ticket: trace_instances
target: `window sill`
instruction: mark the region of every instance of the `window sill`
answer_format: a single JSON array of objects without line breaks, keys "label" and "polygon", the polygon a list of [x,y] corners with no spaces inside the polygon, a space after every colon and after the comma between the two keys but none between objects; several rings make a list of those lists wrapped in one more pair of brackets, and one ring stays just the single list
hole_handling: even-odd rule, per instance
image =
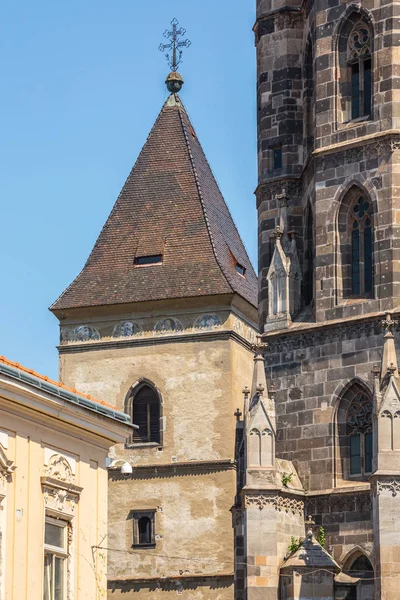
[{"label": "window sill", "polygon": [[362,303],[366,301],[370,301],[375,299],[373,295],[369,295],[361,297],[357,296],[351,296],[344,298],[340,299],[337,304],[337,306],[355,305],[358,304]]},{"label": "window sill", "polygon": [[338,123],[337,128],[338,131],[342,131],[348,129],[350,129],[359,125],[373,120],[370,114],[365,116],[362,116],[356,119],[354,119],[347,121],[343,123]]},{"label": "window sill", "polygon": [[138,443],[132,442],[134,443],[125,444],[125,448],[127,449],[131,449],[136,448],[134,449],[141,448],[162,448],[162,444],[158,442],[136,442]]},{"label": "window sill", "polygon": [[132,544],[132,549],[155,549],[156,547],[156,543],[154,542],[155,543],[145,544]]}]

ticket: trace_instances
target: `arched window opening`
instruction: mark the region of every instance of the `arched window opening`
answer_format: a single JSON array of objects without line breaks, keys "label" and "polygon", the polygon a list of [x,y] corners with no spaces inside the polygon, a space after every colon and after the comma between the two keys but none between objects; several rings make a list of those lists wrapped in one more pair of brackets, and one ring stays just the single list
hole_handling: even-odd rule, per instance
[{"label": "arched window opening", "polygon": [[338,477],[346,480],[352,479],[361,480],[368,480],[372,472],[373,466],[372,411],[372,396],[361,383],[355,382],[346,389],[340,402],[337,417],[338,442],[339,446],[337,454],[338,462],[336,470]]},{"label": "arched window opening", "polygon": [[314,299],[314,250],[315,246],[314,239],[314,226],[312,210],[310,204],[308,204],[306,216],[305,237],[304,235],[305,243],[304,272],[304,303],[306,307],[312,304]]},{"label": "arched window opening", "polygon": [[370,561],[365,555],[358,551],[354,554],[345,563],[343,569],[343,573],[347,578],[348,582],[344,584],[339,581],[335,585],[335,600],[361,600],[374,598],[374,571]]},{"label": "arched window opening", "polygon": [[311,153],[314,147],[314,134],[315,122],[314,118],[315,96],[314,73],[314,56],[312,40],[310,38],[307,44],[305,56],[304,89],[304,116],[305,120],[304,127],[305,147],[308,155]]},{"label": "arched window opening", "polygon": [[152,535],[151,528],[152,530],[152,525],[151,521],[149,517],[141,517],[138,522],[139,540],[139,544],[152,544]]},{"label": "arched window opening", "polygon": [[360,117],[369,117],[371,113],[372,99],[372,74],[371,51],[371,35],[370,28],[363,20],[354,26],[348,38],[348,54],[347,58],[351,75],[351,119],[357,119]]},{"label": "arched window opening", "polygon": [[373,34],[371,25],[364,16],[360,16],[359,12],[353,12],[346,20],[342,26],[338,40],[339,91],[338,115],[340,123],[354,120],[371,118],[372,114],[373,84],[372,72],[373,40]]},{"label": "arched window opening", "polygon": [[373,242],[373,225],[372,204],[369,198],[358,189],[355,185],[346,195],[342,202],[339,213],[339,224],[338,222],[340,251],[338,272],[339,276],[338,289],[342,291],[343,298],[371,298],[373,294]]},{"label": "arched window opening", "polygon": [[130,399],[132,423],[139,428],[135,429],[132,435],[132,443],[161,443],[160,419],[161,415],[160,399],[158,394],[153,387],[145,383],[134,389]]},{"label": "arched window opening", "polygon": [[354,398],[347,411],[347,431],[349,436],[350,448],[350,475],[366,475],[372,473],[372,402],[364,393],[360,393]]}]

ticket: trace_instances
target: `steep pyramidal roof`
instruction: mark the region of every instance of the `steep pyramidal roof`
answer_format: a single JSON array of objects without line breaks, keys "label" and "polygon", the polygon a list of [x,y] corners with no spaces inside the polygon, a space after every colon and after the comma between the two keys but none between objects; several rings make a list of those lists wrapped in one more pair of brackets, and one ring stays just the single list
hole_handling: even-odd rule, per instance
[{"label": "steep pyramidal roof", "polygon": [[[111,305],[162,299],[237,293],[253,304],[257,305],[257,279],[243,244],[182,103],[176,94],[171,94],[162,109],[150,134],[82,271],[52,306],[51,310],[56,311],[71,308]],[[161,264],[138,266],[134,261],[141,257],[162,254]],[[238,263],[246,270],[243,277],[236,269]]]}]

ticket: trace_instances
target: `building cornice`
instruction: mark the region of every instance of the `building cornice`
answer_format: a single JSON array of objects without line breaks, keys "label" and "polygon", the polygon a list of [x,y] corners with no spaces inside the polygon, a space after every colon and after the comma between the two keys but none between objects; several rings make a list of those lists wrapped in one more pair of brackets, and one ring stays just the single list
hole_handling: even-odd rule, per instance
[{"label": "building cornice", "polygon": [[134,347],[143,347],[174,343],[219,341],[230,340],[235,341],[251,352],[252,343],[243,338],[233,330],[220,330],[218,331],[173,334],[156,337],[140,337],[132,339],[113,339],[94,341],[87,343],[76,343],[69,345],[61,345],[57,347],[60,355],[71,353],[78,353],[82,352]]},{"label": "building cornice", "polygon": [[322,331],[332,329],[337,329],[365,324],[370,324],[375,321],[377,322],[389,312],[390,312],[392,316],[398,316],[398,309],[391,311],[381,311],[349,317],[320,322],[306,322],[292,323],[289,328],[262,333],[263,340],[274,340],[278,338],[295,336],[297,334],[313,334]]},{"label": "building cornice", "polygon": [[164,577],[142,577],[121,579],[121,578],[116,579],[110,578],[108,580],[108,589],[117,589],[121,587],[125,587],[131,585],[142,585],[158,583],[162,584],[167,583],[172,583],[179,584],[179,582],[184,582],[188,583],[193,582],[203,582],[203,585],[207,583],[207,580],[222,580],[227,582],[225,583],[233,584],[234,578],[234,574],[230,572],[231,573],[216,573],[194,574],[186,574]]},{"label": "building cornice", "polygon": [[127,480],[152,476],[154,477],[161,476],[165,476],[170,477],[175,475],[180,476],[182,472],[201,473],[218,472],[225,471],[236,470],[237,466],[234,460],[227,459],[227,460],[186,461],[161,464],[136,465],[132,465],[132,474],[128,476],[122,474],[119,468],[115,467],[109,469],[109,477],[113,480]]},{"label": "building cornice", "polygon": [[77,404],[38,387],[13,378],[0,372],[0,404],[2,409],[25,418],[46,423],[50,418],[58,430],[67,430],[69,434],[75,435],[79,430],[79,437],[87,440],[96,445],[103,447],[105,439],[107,448],[110,442],[113,444],[125,442],[132,432],[132,424],[123,423]]}]

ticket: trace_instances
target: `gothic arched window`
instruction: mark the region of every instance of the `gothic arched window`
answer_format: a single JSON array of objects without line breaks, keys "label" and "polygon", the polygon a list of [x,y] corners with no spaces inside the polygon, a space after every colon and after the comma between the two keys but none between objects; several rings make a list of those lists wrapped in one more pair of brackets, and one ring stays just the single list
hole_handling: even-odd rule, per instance
[{"label": "gothic arched window", "polygon": [[314,65],[314,57],[313,44],[310,38],[307,43],[305,55],[304,82],[304,104],[305,108],[304,115],[304,127],[305,147],[308,155],[314,148],[314,135],[315,121],[314,117],[315,103]]},{"label": "gothic arched window", "polygon": [[304,277],[303,281],[304,289],[304,305],[308,306],[312,304],[314,299],[314,250],[315,246],[314,235],[314,223],[312,210],[310,202],[308,203],[305,220],[304,251]]},{"label": "gothic arched window", "polygon": [[369,27],[364,21],[360,21],[353,28],[349,36],[348,41],[347,59],[351,75],[351,119],[356,119],[360,117],[368,117],[371,115],[372,99],[372,70],[371,47],[371,32]]},{"label": "gothic arched window", "polygon": [[371,25],[368,21],[367,16],[363,16],[358,12],[353,12],[345,21],[341,28],[338,43],[339,89],[339,100],[338,109],[339,123],[357,119],[369,119],[372,115],[373,82],[372,73],[372,54],[373,34]]},{"label": "gothic arched window", "polygon": [[149,383],[143,382],[135,387],[128,398],[126,410],[131,414],[133,424],[139,427],[133,431],[131,442],[135,444],[140,443],[161,443],[161,430],[160,426],[161,410],[161,404],[159,394]]},{"label": "gothic arched window", "polygon": [[339,582],[335,583],[335,598],[349,600],[353,600],[374,598],[374,571],[371,563],[367,556],[356,550],[348,557],[343,566],[343,573],[348,576],[349,582],[345,583]]},{"label": "gothic arched window", "polygon": [[340,251],[338,275],[339,274],[338,288],[342,290],[342,298],[357,297],[369,298],[373,296],[373,245],[374,241],[373,230],[372,201],[355,186],[344,197],[339,213],[339,224],[338,222]]},{"label": "gothic arched window", "polygon": [[367,387],[357,380],[355,380],[345,388],[339,404],[337,415],[337,433],[336,442],[337,448],[336,455],[338,459],[335,470],[337,478],[345,480],[354,479],[367,481],[372,471],[373,448],[372,443],[372,397]]},{"label": "gothic arched window", "polygon": [[349,440],[349,451],[350,476],[355,475],[365,475],[372,472],[372,403],[369,397],[363,393],[359,393],[352,401],[347,411],[347,418],[346,423]]},{"label": "gothic arched window", "polygon": [[353,479],[367,482],[372,472],[372,459],[373,455],[372,444],[372,396],[367,386],[357,379],[346,386],[340,398],[336,416],[335,455],[336,459],[335,476],[336,481],[347,481]]}]

